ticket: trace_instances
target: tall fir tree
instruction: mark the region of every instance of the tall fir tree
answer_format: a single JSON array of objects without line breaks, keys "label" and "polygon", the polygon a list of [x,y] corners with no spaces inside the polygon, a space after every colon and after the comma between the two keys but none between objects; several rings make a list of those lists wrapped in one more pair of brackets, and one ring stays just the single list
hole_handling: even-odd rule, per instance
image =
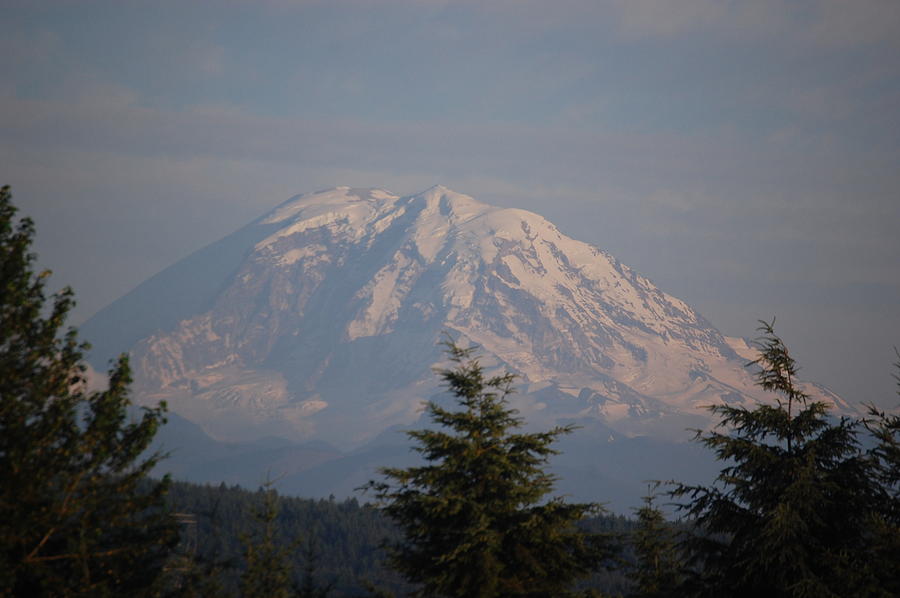
[{"label": "tall fir tree", "polygon": [[320,555],[319,548],[316,542],[311,538],[305,542],[305,546],[303,550],[303,563],[301,579],[296,591],[297,598],[328,598],[333,588],[333,582],[322,585],[317,578],[318,574]]},{"label": "tall fir tree", "polygon": [[757,378],[761,387],[779,394],[777,405],[760,405],[753,409],[725,405],[712,407],[726,431],[697,434],[701,442],[715,452],[717,458],[726,464],[712,487],[676,485],[671,495],[689,501],[681,505],[696,525],[697,532],[684,545],[692,559],[694,577],[684,588],[684,595],[748,597],[834,597],[891,595],[883,591],[870,563],[871,515],[877,510],[878,485],[871,475],[871,460],[856,441],[860,422],[846,419],[829,419],[825,403],[812,401],[796,383],[797,365],[770,323],[762,322]]},{"label": "tall fir tree", "polygon": [[277,538],[278,495],[272,486],[272,482],[268,480],[258,492],[263,506],[253,514],[260,528],[257,534],[244,536],[246,567],[241,576],[241,598],[291,598],[293,594],[293,579],[290,550],[279,542]]},{"label": "tall fir tree", "polygon": [[575,526],[580,519],[601,509],[594,503],[566,503],[560,498],[547,499],[556,479],[545,470],[549,457],[557,452],[550,446],[560,435],[572,432],[572,426],[558,427],[543,433],[516,433],[522,422],[507,402],[514,376],[508,374],[487,378],[472,348],[462,348],[448,341],[447,354],[456,367],[438,372],[458,403],[459,410],[447,409],[429,401],[426,412],[439,428],[408,432],[426,464],[405,469],[385,468],[380,471],[388,480],[369,483],[385,513],[399,525],[406,540],[389,548],[390,564],[409,581],[420,585],[416,595],[477,598],[517,596],[568,596],[574,582],[596,569],[612,550],[605,536],[580,532]]},{"label": "tall fir tree", "polygon": [[[880,585],[891,595],[900,596],[900,532],[900,416],[896,413],[886,413],[870,404],[865,424],[874,441],[874,445],[870,450],[872,461],[873,476],[879,483],[878,509],[872,518],[872,557],[871,561]],[[900,351],[895,366],[897,372],[894,376],[900,387]]]},{"label": "tall fir tree", "polygon": [[644,505],[636,510],[637,520],[637,528],[630,534],[635,555],[635,565],[628,573],[636,588],[630,595],[634,598],[665,598],[677,595],[678,589],[682,582],[684,568],[677,545],[677,537],[672,525],[665,518],[662,512],[655,504],[655,497],[652,493],[644,498]]},{"label": "tall fir tree", "polygon": [[246,566],[241,576],[241,598],[327,598],[331,591],[331,585],[320,586],[316,581],[317,565],[317,553],[312,540],[308,540],[303,551],[304,563],[299,585],[296,579],[294,553],[302,542],[302,538],[295,538],[286,546],[279,538],[279,498],[271,480],[267,480],[257,494],[261,499],[261,507],[253,513],[258,527],[256,534],[243,536]]},{"label": "tall fir tree", "polygon": [[133,422],[128,417],[130,372],[126,355],[121,356],[110,371],[107,390],[88,391],[82,354],[90,347],[78,341],[75,329],[61,330],[73,302],[73,293],[68,287],[46,300],[44,286],[50,271],[35,272],[31,248],[35,227],[28,217],[17,221],[9,187],[0,189],[0,596],[139,596],[152,594],[176,535],[175,524],[161,507],[168,481],[150,481],[147,476],[161,456],[143,456],[163,419],[164,406],[146,410]]}]

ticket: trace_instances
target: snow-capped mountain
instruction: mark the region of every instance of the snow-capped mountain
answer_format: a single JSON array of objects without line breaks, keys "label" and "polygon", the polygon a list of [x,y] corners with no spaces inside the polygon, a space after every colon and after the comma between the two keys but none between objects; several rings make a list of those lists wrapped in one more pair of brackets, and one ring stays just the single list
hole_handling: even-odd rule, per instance
[{"label": "snow-capped mountain", "polygon": [[[393,425],[414,423],[420,416],[423,402],[441,391],[433,368],[444,363],[440,343],[444,331],[461,343],[480,345],[484,364],[518,374],[518,391],[512,402],[531,425],[596,420],[617,433],[687,439],[685,428],[707,426],[707,404],[748,404],[771,399],[759,391],[745,365],[755,355],[743,339],[726,338],[684,302],[661,291],[648,280],[599,249],[567,237],[541,216],[524,210],[497,208],[439,186],[404,198],[382,190],[338,188],[292,198],[250,225],[167,269],[94,317],[82,330],[95,343],[95,362],[103,362],[117,351],[130,350],[136,377],[135,394],[141,402],[167,401],[171,408],[221,439],[244,439],[276,434],[293,439],[324,439],[343,448],[356,446]],[[852,408],[826,390],[809,384],[809,391],[845,410]]]}]

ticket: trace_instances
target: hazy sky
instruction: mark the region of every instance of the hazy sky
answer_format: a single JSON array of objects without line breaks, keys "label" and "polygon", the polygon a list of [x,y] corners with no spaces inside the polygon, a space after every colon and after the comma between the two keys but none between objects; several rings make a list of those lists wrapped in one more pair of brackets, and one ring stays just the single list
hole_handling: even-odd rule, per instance
[{"label": "hazy sky", "polygon": [[573,237],[596,244],[690,303],[727,335],[754,336],[757,319],[772,317],[809,377],[851,399],[898,403],[891,365],[900,336],[900,8],[898,0],[571,0],[411,0],[56,2],[4,0],[0,30],[0,177],[13,186],[14,202],[37,221],[39,260],[55,271],[54,283],[73,285],[79,300],[75,324],[177,259],[223,236],[295,194],[345,184],[413,193],[439,183],[493,204],[536,210]]}]

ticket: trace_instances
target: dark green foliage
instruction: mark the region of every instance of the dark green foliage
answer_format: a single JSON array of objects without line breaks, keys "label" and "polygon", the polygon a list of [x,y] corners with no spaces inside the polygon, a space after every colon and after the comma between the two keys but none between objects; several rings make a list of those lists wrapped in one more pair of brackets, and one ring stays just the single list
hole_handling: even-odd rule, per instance
[{"label": "dark green foliage", "polygon": [[596,534],[607,539],[610,558],[605,561],[604,567],[591,573],[588,577],[576,583],[577,596],[626,596],[634,585],[627,575],[629,565],[633,561],[632,550],[629,540],[636,528],[636,521],[623,515],[600,514],[596,516],[587,517],[578,522],[577,527],[582,533]]},{"label": "dark green foliage", "polygon": [[[337,598],[367,595],[366,586],[385,588],[387,594],[408,595],[413,589],[384,564],[385,553],[381,546],[385,542],[394,543],[402,539],[399,530],[381,511],[369,505],[360,505],[354,498],[344,501],[307,499],[281,495],[279,501],[276,522],[279,537],[286,539],[303,538],[303,549],[290,552],[292,571],[301,572],[300,594],[305,586],[305,571],[310,563],[309,546],[312,545],[314,562],[313,583],[316,589],[330,588],[329,596]],[[192,524],[183,528],[187,552],[196,552],[194,585],[212,580],[221,583],[222,590],[204,593],[198,590],[197,595],[235,595],[239,587],[245,549],[240,537],[259,527],[253,512],[259,509],[260,494],[237,487],[195,485],[183,482],[173,482],[168,498],[172,510],[191,515]],[[579,528],[587,533],[606,534],[628,532],[634,524],[624,517],[600,516],[579,521]],[[586,586],[611,591],[623,587],[618,573],[603,571]]]},{"label": "dark green foliage", "polygon": [[388,468],[381,470],[389,482],[369,482],[384,512],[401,528],[405,540],[390,546],[390,565],[420,587],[416,595],[480,597],[509,596],[565,596],[574,582],[598,568],[610,551],[603,535],[580,533],[575,523],[600,508],[594,504],[566,504],[561,498],[544,499],[554,486],[554,477],[544,471],[548,458],[556,452],[550,447],[556,438],[573,430],[565,426],[543,433],[525,434],[512,432],[523,423],[507,405],[513,379],[510,374],[488,378],[471,350],[448,343],[448,356],[457,367],[439,373],[462,409],[454,412],[431,402],[426,411],[440,429],[409,432],[426,464],[406,469]]},{"label": "dark green foliage", "polygon": [[254,508],[254,516],[260,529],[253,535],[247,534],[242,537],[245,548],[246,567],[241,577],[241,598],[288,598],[292,596],[293,574],[290,559],[290,550],[276,539],[278,506],[278,495],[268,480],[260,490],[262,497],[262,508]]},{"label": "dark green foliage", "polygon": [[125,355],[112,366],[106,391],[90,392],[86,387],[83,353],[89,346],[78,341],[75,329],[61,330],[74,301],[72,291],[67,288],[45,300],[44,284],[50,272],[34,272],[34,256],[30,251],[35,226],[25,217],[17,223],[8,186],[0,190],[0,362],[0,596],[142,596],[150,593],[177,534],[172,520],[160,509],[168,480],[146,484],[145,478],[160,456],[142,457],[163,418],[163,407],[145,410],[135,422],[128,419],[130,371]]},{"label": "dark green foliage", "polygon": [[[381,566],[383,552],[379,545],[386,539],[396,539],[398,535],[392,524],[376,509],[360,504],[354,499],[344,501],[308,499],[279,495],[277,513],[274,523],[276,537],[286,542],[290,550],[288,554],[292,580],[300,582],[296,591],[301,597],[310,586],[314,595],[330,589],[328,596],[341,597],[363,595],[364,580],[389,588],[402,594],[407,587],[398,576]],[[260,523],[254,513],[259,511],[264,499],[263,494],[234,487],[197,485],[176,481],[172,486],[168,499],[173,510],[191,514],[196,522],[189,533],[196,534],[196,560],[201,570],[209,572],[224,588],[218,595],[238,593],[241,575],[246,566],[245,558],[246,548],[241,538],[259,530]]]},{"label": "dark green foliage", "polygon": [[682,505],[699,529],[685,546],[692,557],[694,575],[684,591],[688,595],[711,596],[824,597],[828,596],[889,595],[879,589],[869,557],[871,516],[877,509],[878,487],[871,475],[871,461],[856,441],[860,423],[845,419],[829,420],[825,403],[811,401],[796,385],[796,364],[769,324],[763,322],[758,375],[759,385],[784,397],[775,405],[761,405],[752,410],[724,405],[712,407],[730,433],[714,432],[698,436],[726,465],[717,478],[718,484],[710,487],[677,485],[672,495],[691,499]]},{"label": "dark green foliage", "polygon": [[[891,415],[870,406],[865,425],[876,443],[870,453],[872,459],[873,477],[880,483],[879,507],[872,518],[872,555],[873,567],[881,587],[890,595],[900,595],[900,536],[900,416],[895,414]],[[900,360],[894,365],[900,373]],[[900,385],[900,375],[894,375]]]},{"label": "dark green foliage", "polygon": [[318,579],[319,575],[320,549],[316,542],[311,539],[307,539],[305,543],[305,547],[302,551],[302,556],[304,563],[301,580],[296,590],[296,594],[298,598],[326,598],[331,595],[333,587],[333,583],[329,583],[321,586]]},{"label": "dark green foliage", "polygon": [[677,545],[676,533],[671,523],[666,521],[661,511],[655,505],[653,495],[647,495],[644,506],[637,510],[637,526],[631,536],[636,563],[629,574],[635,585],[635,591],[630,594],[637,598],[662,598],[674,595],[682,581],[684,565],[681,561]]},{"label": "dark green foliage", "polygon": [[267,481],[257,494],[261,496],[262,505],[253,512],[258,528],[253,535],[247,534],[242,537],[246,564],[241,577],[241,598],[327,598],[331,586],[320,587],[316,581],[318,555],[312,541],[308,540],[303,555],[302,581],[298,583],[294,555],[303,541],[302,537],[294,536],[289,546],[279,539],[279,528],[277,519],[279,507],[279,498],[271,481]]}]

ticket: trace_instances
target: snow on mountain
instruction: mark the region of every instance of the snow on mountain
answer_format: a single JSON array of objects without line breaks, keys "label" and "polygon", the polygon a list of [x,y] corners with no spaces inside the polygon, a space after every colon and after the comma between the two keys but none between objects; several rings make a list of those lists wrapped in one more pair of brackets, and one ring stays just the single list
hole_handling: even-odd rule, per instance
[{"label": "snow on mountain", "polygon": [[[342,447],[353,447],[394,425],[413,423],[420,417],[422,402],[441,393],[433,368],[443,363],[440,342],[444,330],[462,342],[480,345],[487,366],[507,369],[520,376],[514,403],[531,425],[542,426],[559,421],[599,421],[622,434],[688,439],[684,428],[708,426],[707,404],[749,404],[773,398],[760,392],[745,364],[755,356],[744,340],[725,337],[691,308],[601,250],[568,237],[541,216],[524,210],[493,207],[440,186],[403,198],[382,190],[343,187],[294,197],[247,227],[161,273],[99,314],[86,327],[108,353],[130,349],[136,373],[135,391],[140,401],[164,401],[220,439],[248,439],[272,433],[296,439],[322,438]],[[827,390],[808,384],[808,390],[846,410],[851,408]]]}]

